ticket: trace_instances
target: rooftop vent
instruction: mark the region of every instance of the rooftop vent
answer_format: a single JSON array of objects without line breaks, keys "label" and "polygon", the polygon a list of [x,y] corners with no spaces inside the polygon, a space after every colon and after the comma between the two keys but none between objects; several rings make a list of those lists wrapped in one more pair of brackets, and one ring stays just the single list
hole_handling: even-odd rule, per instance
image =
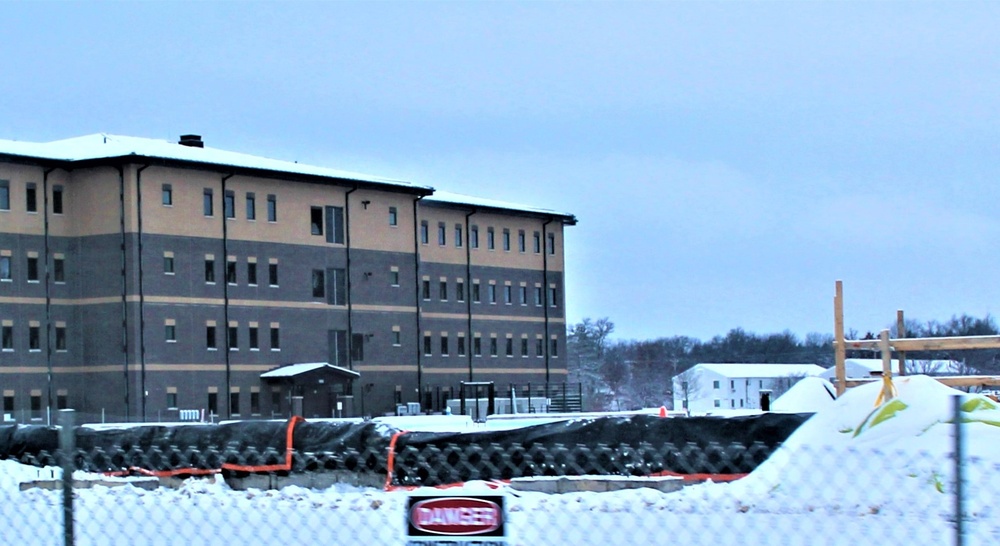
[{"label": "rooftop vent", "polygon": [[179,145],[185,146],[203,148],[204,146],[201,135],[192,134],[180,135]]}]

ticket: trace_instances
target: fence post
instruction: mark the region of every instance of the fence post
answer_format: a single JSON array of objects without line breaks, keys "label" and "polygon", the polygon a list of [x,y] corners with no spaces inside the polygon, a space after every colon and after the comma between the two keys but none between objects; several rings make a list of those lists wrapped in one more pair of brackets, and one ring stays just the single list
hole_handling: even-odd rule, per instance
[{"label": "fence post", "polygon": [[953,400],[954,442],[955,481],[955,511],[956,525],[955,546],[964,546],[965,531],[964,518],[964,461],[963,438],[963,428],[961,416],[961,409],[962,399],[961,395],[954,395]]},{"label": "fence post", "polygon": [[59,434],[62,470],[63,474],[63,505],[64,527],[64,546],[73,546],[74,542],[73,497],[73,480],[75,444],[74,431],[74,409],[59,410],[61,430]]}]

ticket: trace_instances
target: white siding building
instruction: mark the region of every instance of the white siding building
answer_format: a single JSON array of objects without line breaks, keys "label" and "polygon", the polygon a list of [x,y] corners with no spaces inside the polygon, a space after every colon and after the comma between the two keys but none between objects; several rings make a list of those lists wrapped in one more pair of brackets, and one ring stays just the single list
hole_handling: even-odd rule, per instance
[{"label": "white siding building", "polygon": [[692,413],[702,413],[720,410],[759,409],[761,389],[773,391],[772,400],[786,390],[803,377],[820,375],[825,369],[815,364],[724,364],[702,363],[673,378],[674,410],[688,409]]}]

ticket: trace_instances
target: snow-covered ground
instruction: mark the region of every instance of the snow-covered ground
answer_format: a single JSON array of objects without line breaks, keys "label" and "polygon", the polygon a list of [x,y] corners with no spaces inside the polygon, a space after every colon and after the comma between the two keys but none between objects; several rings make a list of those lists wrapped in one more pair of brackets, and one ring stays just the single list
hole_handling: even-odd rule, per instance
[{"label": "snow-covered ground", "polygon": [[[669,494],[646,489],[601,493],[542,494],[517,491],[477,481],[451,491],[460,494],[503,491],[507,496],[511,544],[688,544],[692,545],[781,544],[888,544],[937,545],[953,543],[955,530],[954,427],[951,423],[952,396],[959,393],[923,376],[896,379],[897,398],[876,408],[880,383],[854,388],[810,419],[773,455],[747,478],[728,484],[700,484]],[[245,544],[257,546],[299,544],[402,544],[406,493],[343,486],[319,491],[290,486],[278,491],[233,491],[221,481],[203,479],[187,481],[180,489],[143,490],[134,487],[79,489],[75,496],[77,544]],[[962,416],[966,443],[966,545],[999,544],[1000,536],[1000,408],[982,395],[964,395]],[[38,469],[0,460],[0,544],[63,545],[61,493],[36,489],[19,491],[20,482],[60,475],[58,469]]]}]

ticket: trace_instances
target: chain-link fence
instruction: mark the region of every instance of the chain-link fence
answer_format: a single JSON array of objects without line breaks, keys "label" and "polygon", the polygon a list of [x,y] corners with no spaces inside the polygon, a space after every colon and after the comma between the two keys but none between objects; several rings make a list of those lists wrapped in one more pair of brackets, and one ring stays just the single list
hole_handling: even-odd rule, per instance
[{"label": "chain-link fence", "polygon": [[[652,445],[644,442],[588,445],[441,443],[370,442],[367,447],[328,452],[264,451],[236,443],[224,446],[122,446],[42,452],[0,462],[0,543],[33,545],[182,544],[404,544],[416,521],[414,495],[441,495],[451,498],[503,497],[503,537],[475,538],[472,544],[689,544],[699,546],[758,544],[846,545],[865,544],[1000,544],[1000,459],[964,454],[960,435],[939,446],[916,439],[906,450],[855,449],[812,445]],[[485,507],[456,513],[454,525],[490,523]],[[455,534],[411,539],[411,543],[455,544],[470,537]],[[427,513],[447,520],[448,508],[423,510]],[[948,426],[957,434],[963,430],[960,418]],[[65,480],[60,465],[74,469]]]}]

